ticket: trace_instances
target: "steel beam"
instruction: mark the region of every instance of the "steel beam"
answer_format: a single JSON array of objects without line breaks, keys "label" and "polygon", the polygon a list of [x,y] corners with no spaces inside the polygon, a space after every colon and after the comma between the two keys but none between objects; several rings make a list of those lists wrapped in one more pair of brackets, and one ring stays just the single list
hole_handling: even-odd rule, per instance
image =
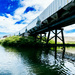
[{"label": "steel beam", "polygon": [[[62,41],[64,46],[64,44],[65,44],[63,32],[63,29],[61,29]],[[65,52],[65,47],[63,47],[62,59],[64,58]]]},{"label": "steel beam", "polygon": [[50,31],[49,31],[46,43],[47,46],[49,39],[50,35]]},{"label": "steel beam", "polygon": [[55,60],[57,57],[57,29],[55,29]]}]

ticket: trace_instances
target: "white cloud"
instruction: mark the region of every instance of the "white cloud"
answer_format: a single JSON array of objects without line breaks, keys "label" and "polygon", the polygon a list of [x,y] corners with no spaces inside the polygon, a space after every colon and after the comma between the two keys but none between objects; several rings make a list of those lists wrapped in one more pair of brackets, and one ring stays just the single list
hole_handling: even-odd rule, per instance
[{"label": "white cloud", "polygon": [[37,5],[37,4],[41,6],[45,9],[53,0],[24,0],[20,2],[22,3],[20,4],[27,6]]},{"label": "white cloud", "polygon": [[65,27],[64,28],[65,31],[69,31],[70,30],[75,29],[75,24],[72,24],[72,25]]},{"label": "white cloud", "polygon": [[67,36],[71,37],[75,37],[75,33],[64,33],[64,36],[66,36],[69,37]]},{"label": "white cloud", "polygon": [[75,24],[65,27],[64,28],[64,36],[75,37],[75,32],[66,33],[66,31],[69,31],[75,29]]},{"label": "white cloud", "polygon": [[13,19],[17,20],[21,20],[21,16],[16,14],[16,15],[13,16]]},{"label": "white cloud", "polygon": [[20,15],[21,16],[24,12],[26,8],[25,6],[23,7],[21,7],[17,9],[16,8],[15,15]]},{"label": "white cloud", "polygon": [[10,18],[14,17],[9,14],[5,14]]},{"label": "white cloud", "polygon": [[[38,0],[22,0],[24,1],[21,0],[20,3],[20,4],[24,6],[19,8],[15,11],[14,16],[14,18],[18,18],[19,16],[19,19],[22,19],[26,17],[28,19],[26,20],[28,24],[30,22],[35,18],[48,6],[53,0],[40,0],[42,1]],[[24,15],[24,11],[25,11],[27,7],[29,7],[30,6],[34,6],[36,10],[35,12],[32,11],[31,13],[31,11],[25,14]],[[41,11],[38,11],[39,10]]]},{"label": "white cloud", "polygon": [[15,22],[18,20],[13,20],[13,17],[11,15],[7,14],[9,17],[9,18],[4,17],[0,16],[0,22],[1,20],[0,26],[3,28],[0,28],[0,32],[11,33],[21,30],[24,26],[25,28],[25,25],[21,24],[16,24],[15,26]]}]

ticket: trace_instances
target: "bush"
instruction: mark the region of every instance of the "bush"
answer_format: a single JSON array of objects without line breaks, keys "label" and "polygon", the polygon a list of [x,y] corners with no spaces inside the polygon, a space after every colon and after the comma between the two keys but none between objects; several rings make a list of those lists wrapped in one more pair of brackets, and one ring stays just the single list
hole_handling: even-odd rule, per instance
[{"label": "bush", "polygon": [[31,47],[38,46],[38,44],[41,44],[39,40],[36,42],[35,41],[34,37],[30,36],[26,37],[17,36],[14,36],[10,37],[5,38],[7,39],[1,40],[0,39],[0,43],[5,46],[10,46],[23,47]]},{"label": "bush", "polygon": [[0,40],[0,44],[2,44],[3,40]]},{"label": "bush", "polygon": [[[35,43],[35,38],[31,36],[25,37],[17,36],[13,36],[11,37],[7,37],[6,39],[0,40],[0,44],[5,45],[3,46],[8,46],[21,47],[43,47],[43,44],[46,44],[46,39],[45,41],[46,37],[42,37],[41,43],[39,39],[38,38],[36,42]],[[48,43],[52,44],[56,43],[52,40],[51,39]]]},{"label": "bush", "polygon": [[51,40],[47,43],[51,44],[55,44],[55,41],[53,40]]}]

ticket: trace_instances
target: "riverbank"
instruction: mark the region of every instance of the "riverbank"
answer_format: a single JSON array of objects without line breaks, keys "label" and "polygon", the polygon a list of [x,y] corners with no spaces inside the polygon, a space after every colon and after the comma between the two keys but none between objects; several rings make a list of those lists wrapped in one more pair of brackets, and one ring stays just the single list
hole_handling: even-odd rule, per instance
[{"label": "riverbank", "polygon": [[[7,46],[20,47],[44,47],[43,43],[44,44],[46,44],[46,40],[45,42],[46,37],[42,37],[41,42],[40,39],[35,40],[35,38],[31,36],[26,37],[16,36],[10,36],[12,37],[7,37],[7,38],[0,40],[0,44],[4,45],[2,46]],[[55,42],[52,40],[48,42],[50,43],[48,44],[53,43]],[[38,37],[39,37],[39,36],[38,35]]]},{"label": "riverbank", "polygon": [[[35,47],[35,48],[42,48],[47,46],[44,46],[44,44],[46,44],[46,42],[45,39],[47,39],[46,37],[42,37],[42,40],[40,41],[40,39],[37,39],[35,43],[35,38],[31,36],[28,36],[28,37],[21,37],[21,36],[11,36],[11,37],[7,37],[7,38],[0,40],[0,44],[2,44],[3,46],[10,46],[10,47],[22,47],[22,48],[26,48],[27,47],[27,48],[34,48]],[[66,47],[66,53],[71,53],[71,54],[75,54],[75,47],[71,47],[72,49],[69,49],[69,47]],[[55,43],[54,40],[51,40],[48,42],[49,44],[54,44]],[[60,50],[60,51],[62,51],[62,47],[57,47],[58,51]],[[54,50],[54,48],[47,48],[51,50]],[[57,42],[60,43],[60,42]],[[70,42],[69,42],[70,45]],[[39,37],[39,36],[38,36]],[[72,50],[73,49],[73,50]]]},{"label": "riverbank", "polygon": [[12,36],[8,37],[4,39],[0,40],[0,44],[4,45],[2,46],[7,46],[20,47],[32,47],[37,45],[38,46],[37,44],[39,44],[39,42],[38,40],[35,44],[35,39],[32,37],[27,37],[15,36],[10,37]]}]

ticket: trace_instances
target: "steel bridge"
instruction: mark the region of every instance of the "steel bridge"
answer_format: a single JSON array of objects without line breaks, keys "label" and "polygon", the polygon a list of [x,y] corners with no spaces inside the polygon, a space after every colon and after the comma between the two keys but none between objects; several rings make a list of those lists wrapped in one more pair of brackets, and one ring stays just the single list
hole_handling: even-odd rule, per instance
[{"label": "steel bridge", "polygon": [[[14,34],[17,35],[19,35],[26,36],[24,35],[28,33],[28,35],[33,36],[36,38],[38,37],[36,36],[40,34],[40,40],[42,38],[42,34],[45,34],[46,37],[46,32],[48,32],[48,37],[47,38],[46,45],[48,45],[48,41],[52,39],[53,38],[55,38],[55,44],[53,45],[53,44],[49,46],[53,46],[55,47],[55,58],[57,58],[57,46],[59,46],[57,43],[57,38],[59,38],[62,42],[64,44],[60,44],[60,46],[63,46],[63,51],[62,58],[64,58],[65,50],[65,46],[69,46],[67,45],[65,45],[64,37],[63,32],[63,27],[69,26],[70,25],[75,24],[75,0],[54,0],[40,15],[31,22],[24,28],[18,32]],[[51,32],[55,35],[52,37],[50,37],[50,34]],[[58,35],[59,33],[60,35],[60,32],[62,37],[60,38]],[[73,46],[75,46],[74,44]]]}]

